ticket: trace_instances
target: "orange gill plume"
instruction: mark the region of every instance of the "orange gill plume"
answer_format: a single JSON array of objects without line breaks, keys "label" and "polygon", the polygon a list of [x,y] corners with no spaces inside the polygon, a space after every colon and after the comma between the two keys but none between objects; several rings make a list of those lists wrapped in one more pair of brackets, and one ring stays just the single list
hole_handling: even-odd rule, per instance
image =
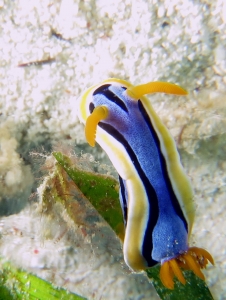
[{"label": "orange gill plume", "polygon": [[161,266],[160,273],[160,278],[164,286],[170,289],[174,289],[174,276],[184,285],[186,281],[180,268],[193,271],[196,275],[203,280],[206,279],[201,271],[201,269],[205,268],[209,261],[213,266],[214,261],[211,255],[205,249],[195,247],[191,247],[187,252],[182,254],[175,258],[164,262]]}]

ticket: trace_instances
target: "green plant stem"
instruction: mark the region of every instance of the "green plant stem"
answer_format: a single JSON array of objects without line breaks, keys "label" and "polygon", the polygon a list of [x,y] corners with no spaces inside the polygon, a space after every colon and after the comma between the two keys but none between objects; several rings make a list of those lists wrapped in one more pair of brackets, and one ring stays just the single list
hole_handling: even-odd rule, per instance
[{"label": "green plant stem", "polygon": [[20,269],[13,267],[11,263],[1,263],[0,280],[0,300],[16,300],[20,299],[25,300],[48,300],[52,299],[71,300],[81,300],[85,298],[75,294],[69,292],[64,289],[55,287],[50,283],[34,275]]}]

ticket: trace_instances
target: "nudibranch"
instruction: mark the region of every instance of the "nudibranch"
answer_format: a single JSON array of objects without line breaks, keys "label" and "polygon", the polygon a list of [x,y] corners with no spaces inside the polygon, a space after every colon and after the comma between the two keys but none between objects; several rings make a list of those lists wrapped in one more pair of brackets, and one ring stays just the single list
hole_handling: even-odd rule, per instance
[{"label": "nudibranch", "polygon": [[193,192],[189,181],[181,164],[174,140],[168,130],[153,109],[149,99],[143,95],[154,93],[162,93],[178,95],[187,95],[186,91],[177,85],[165,82],[151,82],[142,85],[134,86],[125,81],[113,78],[105,81],[88,89],[79,100],[78,109],[78,115],[81,122],[85,124],[85,133],[87,141],[91,146],[95,146],[95,141],[104,149],[119,174],[120,190],[120,201],[124,217],[125,231],[123,250],[125,262],[134,271],[141,271],[160,263],[160,278],[165,287],[174,289],[174,275],[183,284],[187,283],[180,268],[191,269],[199,278],[204,279],[201,269],[205,267],[209,261],[213,264],[213,258],[206,250],[195,247],[189,248],[188,242],[194,219],[194,213]]}]

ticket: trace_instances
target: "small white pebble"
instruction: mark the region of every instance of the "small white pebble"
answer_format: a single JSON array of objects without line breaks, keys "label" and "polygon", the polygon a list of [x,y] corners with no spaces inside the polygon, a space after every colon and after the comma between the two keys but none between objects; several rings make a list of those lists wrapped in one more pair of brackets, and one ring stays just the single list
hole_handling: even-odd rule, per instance
[{"label": "small white pebble", "polygon": [[162,5],[160,5],[158,9],[158,10],[157,14],[159,18],[162,18],[165,14],[165,7]]}]

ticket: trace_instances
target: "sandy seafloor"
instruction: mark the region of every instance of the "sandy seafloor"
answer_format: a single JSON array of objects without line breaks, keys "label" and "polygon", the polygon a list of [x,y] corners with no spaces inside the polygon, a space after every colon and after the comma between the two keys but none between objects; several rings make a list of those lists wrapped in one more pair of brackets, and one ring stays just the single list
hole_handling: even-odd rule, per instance
[{"label": "sandy seafloor", "polygon": [[[205,272],[207,282],[216,299],[226,299],[226,252],[225,248],[226,214],[226,59],[226,2],[222,0],[209,1],[167,0],[163,1],[125,0],[91,0],[34,1],[23,0],[7,1],[0,0],[0,7],[0,149],[0,230],[1,234],[0,249],[1,256],[34,273],[72,291],[91,299],[158,299],[154,290],[144,275],[130,273],[123,261],[120,243],[105,225],[99,233],[91,232],[88,236],[81,231],[60,236],[63,230],[55,220],[46,220],[34,212],[35,206],[26,204],[31,193],[36,191],[39,166],[36,159],[28,154],[32,151],[40,153],[51,151],[52,146],[68,147],[73,151],[93,154],[95,159],[106,162],[106,158],[99,148],[91,149],[85,142],[83,128],[78,122],[75,109],[77,99],[85,89],[109,77],[121,78],[136,84],[159,80],[177,83],[189,91],[188,97],[176,97],[163,95],[151,96],[150,101],[176,140],[183,164],[194,188],[196,208],[196,216],[191,243],[209,250],[215,259],[215,267],[210,266]],[[53,238],[45,239],[45,227],[50,229]],[[42,64],[25,64],[36,61],[46,61]]]}]

